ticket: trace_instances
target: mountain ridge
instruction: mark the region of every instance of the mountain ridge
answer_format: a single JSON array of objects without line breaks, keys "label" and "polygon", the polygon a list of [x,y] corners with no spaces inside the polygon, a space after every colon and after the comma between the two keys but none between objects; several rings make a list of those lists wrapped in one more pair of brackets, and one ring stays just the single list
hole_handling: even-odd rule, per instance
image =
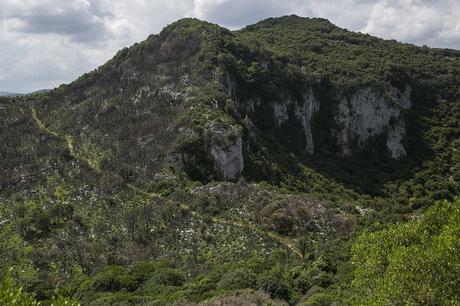
[{"label": "mountain ridge", "polygon": [[0,91],[0,96],[17,96],[22,94],[14,93],[10,92]]},{"label": "mountain ridge", "polygon": [[[366,248],[379,248],[371,230],[385,238],[389,224],[421,219],[424,211],[433,205],[423,222],[436,228],[444,226],[436,217],[447,222],[455,204],[435,203],[442,200],[454,201],[460,190],[459,141],[460,125],[460,54],[450,50],[438,50],[402,44],[340,29],[326,20],[288,16],[263,21],[234,32],[213,24],[188,18],[176,22],[142,42],[121,50],[103,66],[51,91],[23,97],[0,98],[0,200],[0,269],[15,266],[15,278],[41,300],[50,300],[59,284],[85,304],[185,304],[230,300],[243,303],[308,304],[313,302],[359,304],[364,289],[353,285],[352,255],[363,264],[361,271],[375,264]],[[376,301],[386,300],[375,287],[369,289]],[[384,239],[385,248],[398,248]],[[363,276],[355,282],[371,284]]]},{"label": "mountain ridge", "polygon": [[51,89],[41,89],[28,93],[24,94],[16,93],[1,91],[0,92],[0,96],[10,96],[8,97],[15,96],[22,96],[35,94],[44,93],[51,91]]}]

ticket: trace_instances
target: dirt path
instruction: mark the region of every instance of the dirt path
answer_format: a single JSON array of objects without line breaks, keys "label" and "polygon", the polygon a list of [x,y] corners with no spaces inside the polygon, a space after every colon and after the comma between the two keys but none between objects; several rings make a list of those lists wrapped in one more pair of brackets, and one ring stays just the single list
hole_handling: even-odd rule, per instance
[{"label": "dirt path", "polygon": [[157,193],[149,192],[147,192],[140,188],[136,186],[131,184],[127,184],[128,188],[129,188],[134,191],[138,193],[142,194],[149,197],[160,198],[164,198],[164,197]]},{"label": "dirt path", "polygon": [[[35,109],[31,107],[33,121],[35,121],[39,129],[43,132],[63,140],[65,143],[70,155],[75,159],[85,164],[90,168],[98,173],[102,172],[97,163],[79,154],[75,150],[73,137],[66,134],[62,135],[46,126],[38,117]],[[275,241],[300,257],[302,257],[301,253],[295,246],[295,242],[288,238],[279,235],[273,232],[266,232],[254,225],[238,221],[232,221],[219,218],[212,218],[214,223],[246,228],[254,231]],[[131,184],[127,184],[127,187],[133,191],[149,197],[165,199],[168,203],[172,201],[166,199],[157,193],[147,192],[136,186]],[[196,212],[192,211],[192,213],[198,217],[201,216]]]},{"label": "dirt path", "polygon": [[249,229],[254,231],[260,234],[268,237],[273,240],[282,245],[293,253],[302,258],[301,252],[295,247],[295,242],[288,238],[279,235],[273,232],[265,231],[261,229],[254,225],[246,223],[239,221],[233,221],[217,218],[212,218],[213,222],[220,224],[232,225]]},{"label": "dirt path", "polygon": [[46,126],[38,117],[35,109],[31,107],[32,118],[35,122],[38,128],[43,132],[50,135],[63,140],[65,143],[70,155],[73,158],[85,164],[90,168],[96,172],[101,173],[101,171],[97,163],[92,160],[80,155],[75,151],[73,137],[67,134],[62,135]]},{"label": "dirt path", "polygon": [[36,110],[33,108],[31,108],[32,115],[32,119],[36,122],[37,125],[40,130],[47,134],[49,134],[55,137],[61,138],[61,136],[57,133],[51,130],[45,126],[45,125],[37,116]]}]

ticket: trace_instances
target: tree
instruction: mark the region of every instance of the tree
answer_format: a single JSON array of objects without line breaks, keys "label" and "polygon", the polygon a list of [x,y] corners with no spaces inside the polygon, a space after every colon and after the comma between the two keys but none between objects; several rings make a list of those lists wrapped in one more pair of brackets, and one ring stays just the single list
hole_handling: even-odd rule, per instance
[{"label": "tree", "polygon": [[17,287],[14,283],[14,281],[11,275],[11,268],[4,276],[1,282],[0,287],[0,305],[8,305],[29,306],[40,305],[35,299],[34,295],[28,294],[22,291],[22,287]]},{"label": "tree", "polygon": [[[12,268],[10,268],[5,274],[0,284],[0,305],[23,306],[38,306],[43,304],[37,301],[34,294],[27,293],[23,291],[22,287],[16,285],[12,276],[11,277]],[[75,298],[69,298],[65,296],[61,290],[55,289],[55,294],[50,301],[52,306],[78,306],[80,305]]]},{"label": "tree", "polygon": [[358,304],[375,305],[460,305],[460,198],[452,202],[440,202],[426,212],[421,219],[391,226],[387,229],[372,233],[363,233],[352,248],[352,260],[355,266],[355,277],[353,284],[358,293],[357,298]]}]

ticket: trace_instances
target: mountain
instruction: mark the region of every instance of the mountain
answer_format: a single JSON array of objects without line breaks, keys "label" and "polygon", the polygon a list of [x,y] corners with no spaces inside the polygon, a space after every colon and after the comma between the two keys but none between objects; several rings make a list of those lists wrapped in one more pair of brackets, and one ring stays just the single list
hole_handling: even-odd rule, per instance
[{"label": "mountain", "polygon": [[8,92],[0,91],[0,96],[16,96],[20,95],[20,94]]},{"label": "mountain", "polygon": [[[0,97],[3,96],[11,97],[16,96],[23,96],[28,94],[23,94],[15,93],[0,91]],[[50,89],[43,89],[28,93],[30,94],[34,94],[45,93],[51,91]]]},{"label": "mountain", "polygon": [[[440,304],[458,301],[457,279],[445,270],[436,270],[437,262],[452,266],[459,262],[458,253],[449,253],[460,243],[453,231],[459,224],[456,197],[459,193],[460,51],[419,47],[340,29],[324,19],[287,16],[265,20],[235,32],[197,19],[181,19],[142,42],[120,51],[109,62],[71,83],[45,93],[0,99],[0,202],[0,268],[14,267],[13,276],[26,292],[35,292],[37,300],[51,300],[56,287],[86,305],[124,304],[177,305],[254,304],[370,304],[383,301],[426,304]],[[414,282],[406,264],[390,266],[388,257],[406,259],[401,253],[409,247],[426,262],[441,281]],[[427,244],[431,237],[440,241],[439,248]],[[405,227],[392,228],[390,224],[403,222]],[[392,233],[397,233],[399,240],[391,241]],[[416,238],[427,234],[423,242]],[[397,278],[404,287],[392,281]]]},{"label": "mountain", "polygon": [[34,91],[28,94],[35,94],[46,93],[51,91],[51,89],[41,89]]}]

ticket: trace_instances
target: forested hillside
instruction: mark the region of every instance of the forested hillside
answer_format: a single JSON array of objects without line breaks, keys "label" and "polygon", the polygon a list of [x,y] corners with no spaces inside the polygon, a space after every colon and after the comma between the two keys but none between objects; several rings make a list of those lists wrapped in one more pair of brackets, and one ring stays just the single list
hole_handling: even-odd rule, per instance
[{"label": "forested hillside", "polygon": [[142,42],[120,51],[109,62],[71,83],[50,91],[21,97],[0,97],[0,271],[5,275],[0,287],[0,304],[43,305],[142,305],[409,305],[459,305],[460,241],[460,212],[458,196],[460,191],[460,51],[413,46],[340,29],[326,20],[288,16],[265,20],[235,32],[195,19],[181,19]]}]

